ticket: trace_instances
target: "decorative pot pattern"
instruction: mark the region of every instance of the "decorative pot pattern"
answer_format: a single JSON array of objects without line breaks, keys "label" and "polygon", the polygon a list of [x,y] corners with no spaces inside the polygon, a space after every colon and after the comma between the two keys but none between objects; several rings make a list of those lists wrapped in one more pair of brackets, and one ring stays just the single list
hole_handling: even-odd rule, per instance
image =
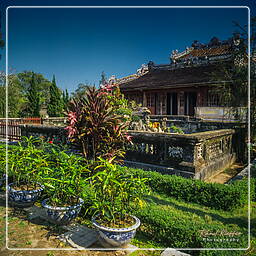
[{"label": "decorative pot pattern", "polygon": [[99,240],[104,247],[123,247],[127,245],[135,235],[136,234],[136,230],[140,225],[140,221],[137,217],[133,216],[130,216],[135,219],[136,223],[132,226],[127,228],[111,228],[101,225],[95,220],[97,216],[92,219],[93,226],[94,225],[98,230],[100,238]]},{"label": "decorative pot pattern", "polygon": [[79,203],[75,205],[66,207],[54,207],[47,204],[48,199],[43,200],[42,205],[43,207],[47,209],[47,214],[48,220],[54,224],[61,225],[65,225],[69,223],[78,216],[79,213],[84,202],[80,197],[79,199]]},{"label": "decorative pot pattern", "polygon": [[16,190],[12,188],[12,185],[14,185],[14,183],[12,183],[7,186],[9,202],[15,206],[20,207],[28,207],[32,206],[39,197],[44,188],[44,186],[40,185],[40,187],[39,189],[31,190]]}]

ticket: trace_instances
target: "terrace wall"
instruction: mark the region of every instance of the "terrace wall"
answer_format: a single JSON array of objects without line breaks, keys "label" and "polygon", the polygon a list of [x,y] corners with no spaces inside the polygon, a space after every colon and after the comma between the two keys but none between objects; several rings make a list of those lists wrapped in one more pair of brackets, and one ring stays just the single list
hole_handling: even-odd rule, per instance
[{"label": "terrace wall", "polygon": [[[176,174],[203,180],[213,175],[220,170],[230,166],[237,158],[238,153],[237,136],[235,129],[223,129],[212,131],[202,132],[191,134],[178,134],[137,131],[131,131],[127,132],[133,137],[133,145],[127,146],[126,160],[126,164],[135,167],[139,167],[147,169],[153,169],[170,174]],[[44,126],[32,125],[20,125],[22,136],[34,136],[43,137],[51,139],[55,138],[62,142],[66,142],[66,132],[63,127]]]},{"label": "terrace wall", "polygon": [[[213,175],[220,170],[230,166],[236,159],[236,154],[234,144],[234,138],[235,130],[231,129],[227,129],[223,130],[220,130],[190,134],[178,134],[162,133],[129,131],[129,133],[133,138],[133,144],[127,148],[126,159],[133,162],[149,163],[155,165],[160,165],[164,167],[171,167],[168,172],[170,175],[171,173],[203,180]],[[176,155],[177,157],[172,157]]]}]

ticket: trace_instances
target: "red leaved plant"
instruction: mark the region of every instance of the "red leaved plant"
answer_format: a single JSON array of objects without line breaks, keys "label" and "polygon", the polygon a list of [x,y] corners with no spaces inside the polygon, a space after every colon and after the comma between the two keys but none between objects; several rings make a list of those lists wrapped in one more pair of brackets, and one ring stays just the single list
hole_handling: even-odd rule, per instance
[{"label": "red leaved plant", "polygon": [[66,129],[67,129],[70,140],[80,146],[83,154],[87,159],[95,160],[99,157],[106,159],[119,159],[124,156],[124,143],[131,142],[131,138],[126,132],[128,125],[125,121],[124,123],[122,116],[116,114],[115,107],[112,103],[113,99],[109,95],[104,89],[98,89],[89,86],[85,94],[82,98],[71,101],[68,108],[68,120],[69,124]]}]

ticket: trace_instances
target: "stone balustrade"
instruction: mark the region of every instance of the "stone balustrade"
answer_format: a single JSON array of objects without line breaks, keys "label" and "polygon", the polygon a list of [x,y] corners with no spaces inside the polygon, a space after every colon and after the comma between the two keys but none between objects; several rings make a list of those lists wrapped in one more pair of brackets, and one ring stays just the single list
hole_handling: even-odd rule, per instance
[{"label": "stone balustrade", "polygon": [[[161,133],[157,132],[133,131],[127,131],[132,137],[133,144],[126,146],[126,155],[125,159],[134,163],[138,162],[143,164],[157,166],[161,169],[168,168],[173,171],[167,172],[170,174],[178,174],[187,177],[191,177],[203,180],[213,175],[222,169],[229,167],[236,160],[238,155],[244,152],[245,145],[241,136],[233,129],[222,129],[212,131],[200,132],[189,134]],[[56,139],[61,142],[67,142],[66,132],[63,127],[30,125],[20,125],[22,136],[33,136],[44,137],[50,139]]]},{"label": "stone balustrade", "polygon": [[174,173],[178,172],[182,175],[204,180],[220,170],[230,166],[236,159],[235,147],[233,145],[233,137],[236,131],[232,129],[224,129],[222,130],[210,131],[191,134],[177,134],[165,133],[129,131],[129,133],[133,138],[133,145],[127,146],[126,160],[168,167],[172,167],[174,169]]}]

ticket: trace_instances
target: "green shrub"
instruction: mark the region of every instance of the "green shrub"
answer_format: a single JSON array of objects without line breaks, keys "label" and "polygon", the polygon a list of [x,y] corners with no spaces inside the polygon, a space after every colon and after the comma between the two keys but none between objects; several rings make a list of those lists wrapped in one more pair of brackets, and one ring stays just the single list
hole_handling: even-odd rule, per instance
[{"label": "green shrub", "polygon": [[143,177],[149,178],[148,182],[153,191],[166,194],[179,200],[183,200],[207,206],[211,208],[224,210],[228,211],[237,208],[246,204],[248,200],[248,196],[247,192],[248,190],[247,179],[243,180],[237,181],[232,184],[228,185],[212,183],[206,183],[202,181],[191,179],[189,179],[174,175],[163,175],[159,173],[152,171],[146,171],[138,169],[132,169],[128,169],[136,175]]},{"label": "green shrub", "polygon": [[[213,221],[207,224],[203,218],[195,214],[188,215],[171,209],[164,209],[160,206],[151,203],[136,212],[136,216],[140,218],[142,225],[139,232],[148,237],[149,240],[153,240],[163,247],[180,248],[247,248],[247,228],[241,229],[235,225],[223,225],[221,222]],[[232,237],[224,234],[220,234],[221,231],[226,232],[238,232],[242,234]],[[212,236],[205,236],[201,234],[202,230],[217,234]],[[216,255],[209,251],[208,254],[195,253],[192,255]],[[207,237],[213,241],[205,241],[206,237]],[[230,239],[240,239],[237,241],[230,241]],[[216,254],[219,255],[223,254]]]}]

